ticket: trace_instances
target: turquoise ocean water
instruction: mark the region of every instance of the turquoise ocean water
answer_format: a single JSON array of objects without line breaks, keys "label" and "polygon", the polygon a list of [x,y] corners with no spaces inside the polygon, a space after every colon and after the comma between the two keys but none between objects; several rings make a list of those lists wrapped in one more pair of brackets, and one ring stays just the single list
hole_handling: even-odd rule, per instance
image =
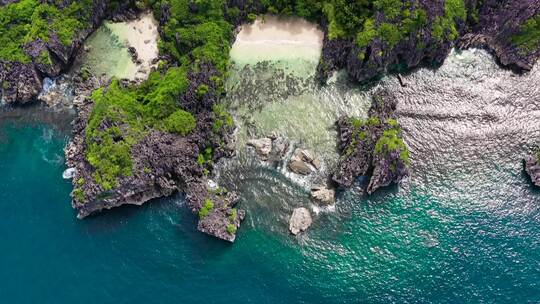
[{"label": "turquoise ocean water", "polygon": [[[412,154],[413,176],[403,186],[385,189],[370,197],[361,196],[356,189],[339,193],[335,211],[318,213],[309,232],[295,239],[287,233],[287,219],[294,206],[309,204],[308,193],[292,180],[273,170],[250,162],[235,162],[221,173],[220,183],[242,194],[241,206],[249,211],[235,244],[227,244],[197,232],[195,217],[186,210],[181,196],[155,200],[141,207],[125,206],[79,221],[70,205],[70,182],[63,180],[63,149],[69,138],[69,119],[62,114],[47,115],[45,109],[5,110],[0,119],[0,303],[423,303],[537,303],[540,296],[540,192],[531,185],[521,170],[520,157],[536,143],[530,137],[539,135],[538,104],[526,100],[538,91],[533,87],[514,94],[501,82],[477,81],[482,75],[454,75],[454,67],[440,69],[439,74],[416,73],[407,77],[421,92],[398,91],[404,103],[398,109]],[[480,59],[488,79],[512,77],[506,70],[496,74],[481,53],[470,58],[454,58],[459,64]],[[444,83],[426,84],[425,78],[447,77],[453,84],[452,91],[443,93]],[[508,85],[515,88],[518,81],[526,88],[526,77]],[[443,102],[452,105],[446,113],[439,105]],[[411,108],[426,110],[413,116]],[[467,84],[467,90],[457,87],[462,81]],[[385,80],[390,88],[395,86],[394,80]],[[507,125],[502,118],[517,119]],[[441,99],[431,98],[434,91]],[[469,107],[471,99],[478,105]],[[462,97],[468,92],[472,99]]]}]

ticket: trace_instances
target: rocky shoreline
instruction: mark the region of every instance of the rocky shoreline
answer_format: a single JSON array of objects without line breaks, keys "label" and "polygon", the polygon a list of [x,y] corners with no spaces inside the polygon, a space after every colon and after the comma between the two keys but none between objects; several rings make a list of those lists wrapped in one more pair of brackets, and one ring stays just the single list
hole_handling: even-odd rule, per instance
[{"label": "rocky shoreline", "polygon": [[535,185],[539,187],[540,187],[540,152],[536,153],[538,154],[526,156],[524,162],[525,170],[531,179],[531,182]]},{"label": "rocky shoreline", "polygon": [[[523,51],[512,44],[512,37],[520,32],[521,25],[540,13],[540,2],[536,0],[502,0],[486,0],[481,3],[475,0],[465,1],[469,10],[477,14],[470,23],[460,22],[457,30],[460,36],[455,39],[438,40],[432,32],[426,31],[422,28],[409,34],[409,39],[401,41],[394,47],[388,48],[384,41],[377,38],[361,49],[353,40],[341,39],[329,39],[328,30],[325,31],[322,57],[318,69],[319,78],[324,82],[337,70],[346,69],[349,75],[358,82],[365,82],[373,79],[389,71],[409,70],[423,64],[432,65],[440,65],[455,46],[461,49],[472,48],[484,48],[492,52],[496,57],[501,65],[514,69],[521,72],[531,70],[533,66],[540,56],[540,47],[530,51]],[[428,23],[432,25],[437,19],[438,12],[445,11],[443,2],[436,3],[420,1],[417,8],[425,10],[428,15]],[[380,14],[376,17],[379,23],[387,22],[384,15]],[[328,25],[323,20],[322,27],[328,29]]]},{"label": "rocky shoreline", "polygon": [[[0,96],[4,103],[11,104],[17,103],[24,104],[33,101],[41,90],[43,78],[48,77],[52,78],[58,76],[70,66],[74,57],[88,36],[96,29],[107,14],[107,0],[98,0],[93,2],[91,9],[91,19],[84,29],[78,32],[70,45],[64,45],[60,40],[57,34],[53,33],[50,41],[37,40],[29,42],[24,48],[25,53],[30,56],[32,61],[29,63],[4,61],[0,59],[0,82],[2,85]],[[40,56],[45,53],[49,60],[47,64],[40,62]],[[9,1],[1,4],[4,5],[17,1]]]},{"label": "rocky shoreline", "polygon": [[[195,213],[199,214],[198,230],[219,238],[233,242],[236,236],[236,232],[245,216],[245,211],[234,209],[238,199],[236,195],[211,184],[207,178],[203,167],[197,162],[200,151],[199,144],[212,137],[207,135],[212,127],[209,118],[212,113],[206,112],[199,113],[197,129],[188,136],[184,137],[155,130],[146,135],[133,149],[135,163],[133,175],[119,179],[117,186],[106,192],[93,178],[94,170],[86,158],[86,150],[85,133],[91,111],[94,104],[89,97],[92,90],[104,86],[109,81],[92,76],[84,82],[79,75],[74,78],[76,100],[80,102],[76,104],[78,115],[73,124],[73,136],[65,150],[66,164],[74,173],[72,177],[74,186],[72,207],[77,210],[77,217],[81,219],[101,211],[127,204],[141,205],[155,198],[169,196],[177,191],[185,193],[188,207]],[[212,204],[212,208],[206,208],[209,214],[203,215],[200,211],[209,200]],[[222,151],[223,155],[233,152]]]},{"label": "rocky shoreline", "polygon": [[[73,125],[73,139],[66,149],[66,162],[73,176],[73,207],[77,210],[79,218],[125,204],[139,205],[154,198],[171,195],[175,191],[185,192],[188,207],[199,216],[198,229],[203,232],[231,242],[236,239],[236,232],[245,216],[245,211],[234,208],[238,199],[236,195],[213,185],[208,179],[214,162],[223,157],[232,155],[231,144],[232,126],[224,127],[216,107],[223,91],[222,82],[225,74],[218,62],[201,60],[196,52],[180,59],[192,62],[187,71],[187,86],[174,105],[194,115],[196,122],[193,130],[182,135],[173,134],[162,129],[149,127],[140,139],[130,147],[131,172],[118,178],[115,185],[109,189],[96,179],[96,168],[88,162],[88,126],[94,104],[90,96],[91,90],[108,87],[109,81],[89,75],[77,75],[75,81],[75,97],[78,116]],[[330,39],[330,25],[324,17],[319,21],[325,33],[322,54],[318,69],[321,80],[326,80],[335,70],[346,69],[351,78],[359,82],[371,80],[386,72],[404,67],[408,70],[423,63],[440,64],[454,46],[462,48],[483,47],[494,52],[501,64],[523,71],[530,70],[540,55],[540,47],[525,53],[512,44],[512,40],[526,21],[540,13],[540,2],[536,0],[485,0],[479,8],[476,0],[465,1],[469,11],[479,14],[471,22],[457,21],[456,37],[439,39],[432,32],[419,28],[409,33],[408,39],[401,39],[391,47],[383,39],[376,37],[361,47],[351,38]],[[376,95],[367,121],[345,116],[338,121],[340,162],[332,180],[341,186],[350,187],[359,175],[371,175],[366,191],[370,194],[382,187],[399,182],[408,175],[408,152],[395,116],[396,100],[383,91]],[[24,45],[25,52],[33,61],[29,63],[0,61],[1,96],[4,103],[29,103],[41,92],[44,77],[56,77],[68,68],[85,40],[107,16],[122,21],[136,15],[133,3],[127,2],[111,13],[107,8],[110,1],[96,0],[92,5],[90,22],[78,33],[69,46],[64,45],[53,31],[50,41],[35,40]],[[250,142],[265,161],[275,161],[275,157],[282,157],[289,147],[283,139],[269,137]],[[294,151],[287,168],[298,175],[307,175],[320,169],[320,161],[307,151],[300,149]],[[247,12],[266,13],[270,10],[257,2],[231,1],[227,8],[240,9],[239,14],[227,17],[230,24],[239,25],[251,19]],[[421,7],[426,14],[426,26],[432,27],[446,13],[444,4],[420,0],[410,13]],[[159,16],[160,34],[165,39],[165,27],[172,17],[171,6],[163,5],[153,11]],[[335,191],[327,187],[315,185],[312,190],[313,198],[326,203],[334,201]],[[128,122],[104,119],[97,128],[101,132],[130,129]],[[179,60],[174,53],[163,55],[166,62],[162,70],[177,68]],[[527,159],[527,171],[537,183],[538,165]],[[394,22],[382,12],[375,12],[374,17],[377,24]],[[194,2],[189,3],[189,13],[195,15],[203,9]],[[122,80],[119,87],[129,90],[134,84]],[[40,63],[38,59],[45,52],[51,64]],[[112,139],[116,141],[127,140],[122,133]],[[176,35],[176,45],[183,39]]]}]

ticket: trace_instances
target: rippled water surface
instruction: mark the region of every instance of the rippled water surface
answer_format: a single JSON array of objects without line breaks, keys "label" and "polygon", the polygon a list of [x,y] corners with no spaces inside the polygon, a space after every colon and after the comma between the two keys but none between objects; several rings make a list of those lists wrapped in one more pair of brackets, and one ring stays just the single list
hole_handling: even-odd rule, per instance
[{"label": "rippled water surface", "polygon": [[[534,278],[540,275],[538,234],[540,194],[524,175],[521,160],[540,140],[540,72],[537,67],[530,73],[520,76],[500,68],[489,54],[479,49],[452,53],[441,68],[435,70],[423,68],[403,76],[408,87],[402,88],[395,76],[387,76],[374,88],[353,88],[343,77],[322,88],[303,81],[301,91],[286,89],[287,77],[277,72],[271,80],[253,84],[255,77],[241,78],[250,73],[238,68],[241,85],[229,96],[240,125],[254,138],[275,130],[322,154],[329,163],[336,159],[334,121],[342,114],[365,116],[369,105],[369,92],[381,88],[392,91],[399,98],[398,115],[411,151],[412,176],[400,186],[383,190],[371,197],[360,196],[361,191],[353,189],[339,194],[335,211],[318,213],[311,231],[297,239],[287,238],[293,248],[298,241],[303,257],[301,267],[285,261],[286,267],[295,269],[299,289],[304,283],[319,290],[325,302],[349,302],[355,299],[370,302],[406,301],[467,302],[471,301],[506,302],[540,300],[540,287]],[[239,140],[240,156],[223,164],[221,182],[243,194],[243,205],[249,212],[248,224],[254,229],[285,235],[288,218],[296,206],[308,206],[316,213],[321,210],[309,199],[307,188],[297,177],[283,174],[283,170],[272,170],[260,164]],[[265,71],[272,68],[262,64],[251,68]]]},{"label": "rippled water surface", "polygon": [[[141,207],[122,207],[79,222],[70,206],[70,183],[62,179],[64,146],[68,140],[70,114],[13,110],[0,112],[0,226],[0,298],[3,303],[400,303],[408,302],[465,303],[524,303],[540,301],[540,192],[531,185],[522,171],[521,158],[539,143],[540,135],[540,69],[520,77],[499,68],[486,52],[475,50],[452,54],[439,70],[420,69],[404,77],[409,86],[403,89],[392,75],[378,83],[399,96],[398,114],[411,152],[412,176],[399,187],[392,187],[365,198],[357,188],[340,193],[334,209],[320,211],[310,200],[304,184],[296,178],[260,164],[242,145],[242,139],[276,130],[301,145],[315,150],[329,163],[336,159],[333,120],[344,112],[364,116],[369,106],[369,88],[354,87],[342,76],[323,88],[315,86],[310,75],[288,78],[271,64],[236,68],[232,74],[228,100],[239,125],[239,157],[220,164],[217,181],[242,195],[241,206],[249,212],[234,245],[225,244],[197,232],[195,217],[186,210],[182,196],[153,201]],[[293,207],[307,206],[318,213],[310,230],[296,239],[287,233],[287,222]]]}]

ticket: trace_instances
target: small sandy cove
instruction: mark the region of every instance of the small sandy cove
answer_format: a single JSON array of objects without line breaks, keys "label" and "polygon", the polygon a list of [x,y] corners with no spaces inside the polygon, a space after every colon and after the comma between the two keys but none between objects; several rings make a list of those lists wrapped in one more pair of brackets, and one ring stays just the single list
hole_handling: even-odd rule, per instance
[{"label": "small sandy cove", "polygon": [[241,27],[231,51],[231,57],[233,61],[242,64],[246,64],[269,60],[272,61],[304,59],[310,61],[318,61],[321,54],[323,38],[323,32],[314,24],[299,18],[290,18],[270,16],[265,16],[256,20],[253,24],[245,25]]},{"label": "small sandy cove", "polygon": [[129,79],[146,79],[148,76],[153,66],[152,62],[159,54],[157,43],[159,35],[156,22],[151,12],[147,12],[140,15],[139,19],[118,23],[107,23],[107,27],[109,27],[114,34],[118,36],[121,42],[127,47],[133,47],[137,50],[138,59],[143,63],[129,68]]}]

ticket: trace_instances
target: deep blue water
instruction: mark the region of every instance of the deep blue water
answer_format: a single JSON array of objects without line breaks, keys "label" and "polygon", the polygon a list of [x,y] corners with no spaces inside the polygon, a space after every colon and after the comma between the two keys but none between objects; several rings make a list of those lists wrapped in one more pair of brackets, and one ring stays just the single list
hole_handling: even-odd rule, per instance
[{"label": "deep blue water", "polygon": [[[45,124],[6,121],[0,125],[0,253],[0,298],[2,303],[346,303],[432,302],[447,303],[481,302],[490,303],[517,303],[540,301],[540,224],[539,207],[526,213],[497,213],[469,207],[474,202],[443,201],[409,191],[401,194],[394,188],[368,199],[359,200],[352,192],[342,194],[336,214],[319,216],[309,235],[297,240],[288,236],[281,219],[270,220],[268,215],[250,213],[234,245],[226,244],[196,232],[194,217],[183,206],[182,197],[157,200],[140,207],[123,207],[83,220],[77,220],[70,206],[70,183],[62,179],[64,146],[68,139],[66,133]],[[262,171],[244,178],[238,187],[258,187],[262,181],[286,192],[289,199],[301,199],[306,195],[301,190],[284,186],[287,182],[270,172]],[[247,194],[242,204],[249,206],[253,197]],[[258,198],[271,202],[270,196]]]}]

